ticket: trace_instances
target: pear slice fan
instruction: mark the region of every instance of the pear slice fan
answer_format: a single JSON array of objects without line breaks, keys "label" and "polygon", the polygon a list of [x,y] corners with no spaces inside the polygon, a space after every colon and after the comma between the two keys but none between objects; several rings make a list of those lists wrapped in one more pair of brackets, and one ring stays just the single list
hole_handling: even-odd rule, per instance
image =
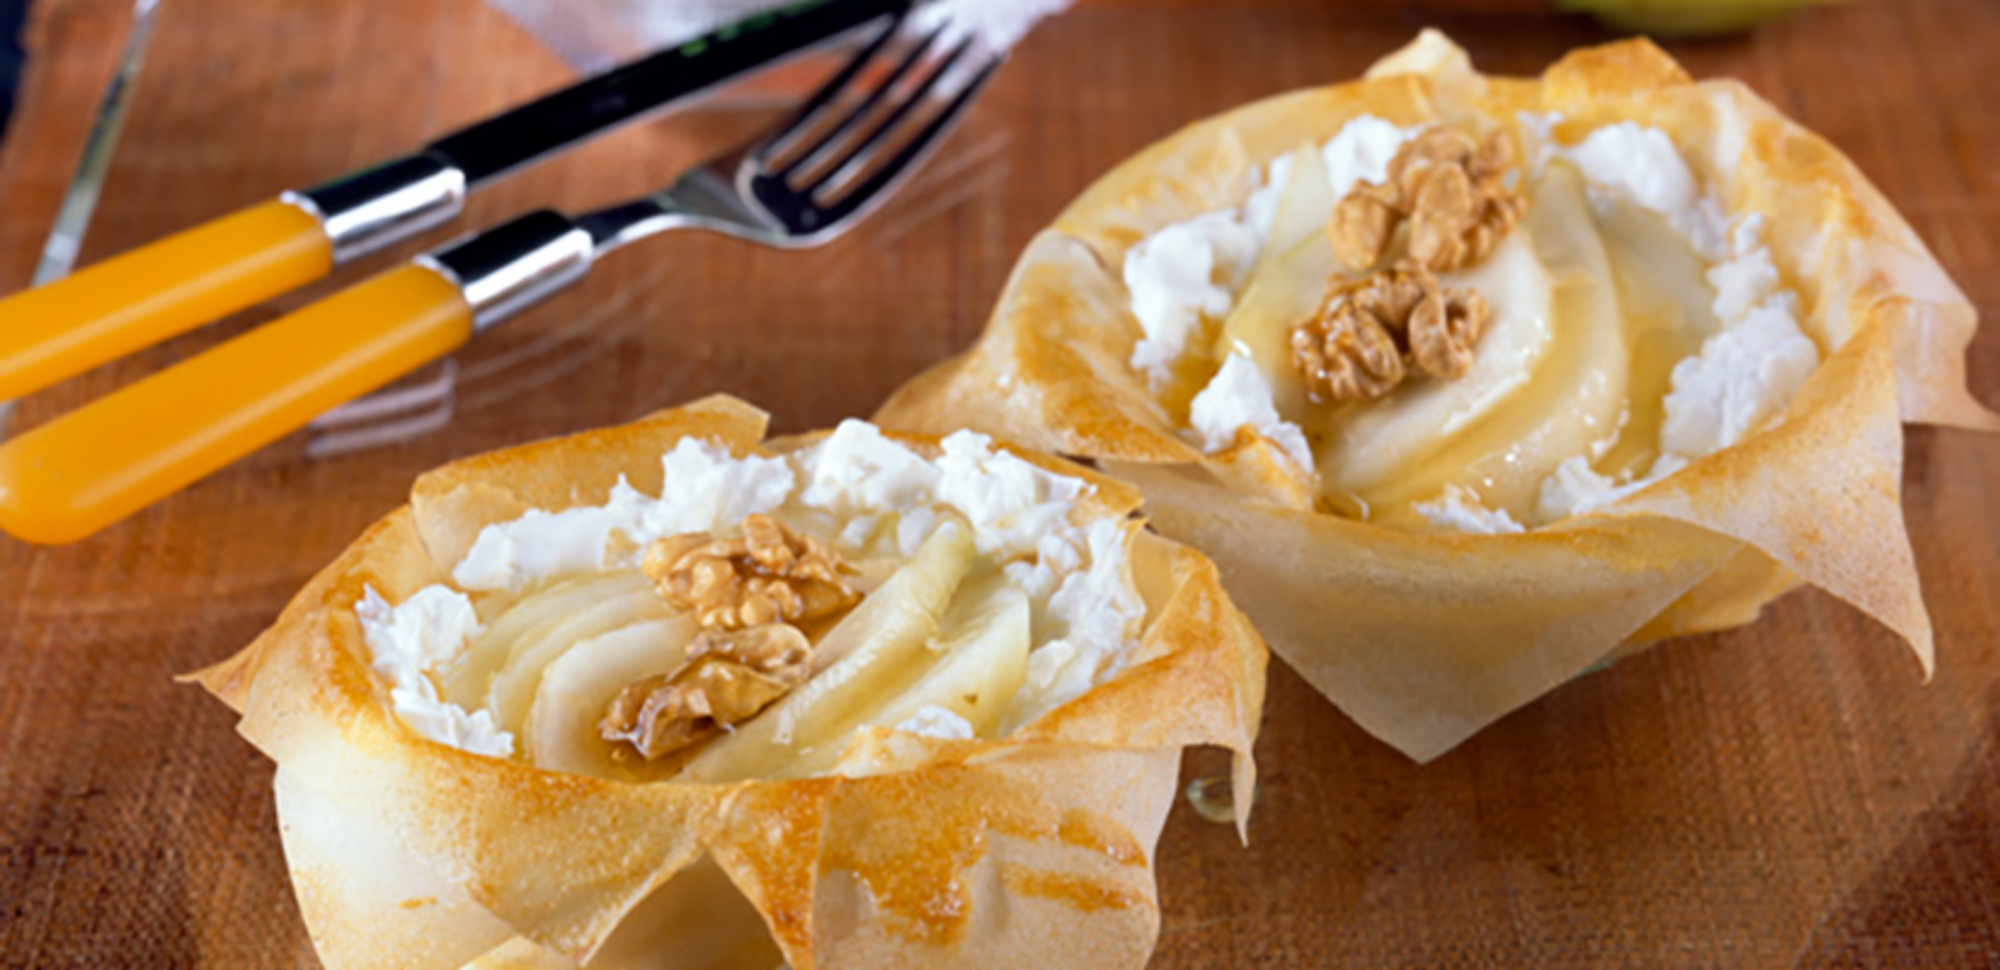
[{"label": "pear slice fan", "polygon": [[[1083,456],[1142,488],[1154,527],[1213,556],[1273,649],[1361,726],[1417,760],[1435,758],[1502,716],[1595,666],[1665,637],[1748,623],[1768,601],[1803,581],[1855,605],[1908,643],[1926,674],[1934,652],[1899,498],[1903,421],[1993,430],[2000,422],[1965,392],[1963,353],[1975,330],[1976,312],[1901,217],[1840,152],[1734,82],[1697,82],[1645,40],[1576,50],[1533,80],[1485,76],[1443,35],[1430,31],[1353,82],[1276,96],[1188,126],[1103,175],[1027,246],[979,342],[901,388],[875,416],[883,426],[933,432],[969,426],[1055,453]],[[1409,129],[1444,123],[1467,133],[1499,132],[1531,150],[1550,135],[1535,123],[1552,117],[1557,144],[1622,121],[1660,130],[1725,212],[1761,214],[1764,241],[1822,362],[1777,418],[1738,441],[1583,514],[1540,513],[1539,486],[1565,459],[1587,456],[1604,475],[1651,469],[1672,367],[1717,330],[1702,262],[1659,214],[1590,194],[1561,157],[1518,172],[1531,208],[1491,257],[1443,280],[1479,292],[1496,311],[1468,374],[1448,382],[1410,385],[1367,405],[1310,405],[1287,356],[1290,329],[1317,309],[1336,258],[1322,231],[1333,205],[1317,150],[1363,114]],[[1129,362],[1142,332],[1120,271],[1131,248],[1165,227],[1246,204],[1257,173],[1292,158],[1261,253],[1225,319],[1207,321],[1216,342],[1181,362],[1212,373],[1224,354],[1247,354],[1258,366],[1279,413],[1304,431],[1317,466],[1306,472],[1249,424],[1211,455],[1191,428],[1187,390],[1207,378],[1176,372],[1172,392],[1157,393]],[[1530,528],[1492,536],[1436,529],[1411,506],[1462,482]]]},{"label": "pear slice fan", "polygon": [[[380,521],[304,589],[270,630],[236,656],[195,676],[242,715],[239,731],[277,763],[275,788],[288,865],[319,956],[328,967],[706,967],[970,965],[1142,966],[1160,929],[1152,857],[1187,745],[1231,748],[1243,791],[1254,783],[1250,752],[1262,706],[1265,650],[1203,556],[1142,530],[1133,489],[1080,467],[1019,451],[1018,457],[1090,485],[1071,516],[1119,522],[1144,618],[1117,673],[1072,701],[1003,734],[1009,703],[1025,685],[1032,646],[1031,603],[978,548],[970,525],[947,515],[912,554],[895,563],[860,563],[861,603],[815,635],[815,674],[759,714],[681,757],[654,764],[615,751],[597,722],[626,685],[678,668],[699,630],[689,614],[672,610],[637,569],[616,569],[480,599],[480,631],[434,672],[440,700],[486,711],[517,740],[513,757],[485,757],[421,738],[394,714],[388,684],[374,673],[354,608],[369,587],[394,604],[448,578],[484,526],[600,500],[619,479],[658,495],[661,456],[691,435],[741,454],[781,455],[814,444],[820,436],[764,441],[765,414],[732,398],[714,397],[625,425],[466,459],[421,477],[408,505]],[[933,707],[957,716],[975,736],[957,741],[897,729]],[[919,454],[937,455],[937,439],[898,437]]]}]

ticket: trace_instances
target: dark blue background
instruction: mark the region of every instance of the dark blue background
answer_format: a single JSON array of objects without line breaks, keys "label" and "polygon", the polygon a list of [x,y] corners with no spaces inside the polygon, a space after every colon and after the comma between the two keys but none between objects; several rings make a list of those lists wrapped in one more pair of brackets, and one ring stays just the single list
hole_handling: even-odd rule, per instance
[{"label": "dark blue background", "polygon": [[21,45],[21,36],[29,0],[0,0],[0,137],[4,137],[25,55]]}]

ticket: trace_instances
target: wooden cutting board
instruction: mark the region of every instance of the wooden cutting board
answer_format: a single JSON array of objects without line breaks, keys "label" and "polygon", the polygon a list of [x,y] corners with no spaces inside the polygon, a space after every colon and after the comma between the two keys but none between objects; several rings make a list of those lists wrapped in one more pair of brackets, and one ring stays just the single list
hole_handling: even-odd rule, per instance
[{"label": "wooden cutting board", "polygon": [[[229,712],[171,676],[225,657],[262,630],[306,577],[399,500],[417,472],[468,452],[612,422],[720,389],[763,403],[789,431],[866,413],[897,383],[972,339],[1024,241],[1097,174],[1178,125],[1258,96],[1351,76],[1429,22],[1448,28],[1487,69],[1532,74],[1569,47],[1606,38],[1588,22],[1475,3],[1425,15],[1385,2],[1124,2],[1090,3],[1032,36],[927,177],[863,232],[827,251],[787,256],[685,235],[622,251],[583,287],[491,335],[459,360],[453,419],[440,430],[360,453],[315,458],[297,435],[92,541],[54,550],[0,541],[0,959],[21,967],[310,966],[314,962],[285,877],[264,759],[233,735]],[[1274,664],[1251,845],[1181,806],[1160,846],[1161,966],[2000,966],[2000,438],[1916,428],[1909,433],[1905,504],[1940,646],[1932,681],[1885,631],[1822,593],[1794,593],[1748,629],[1678,641],[1561,689],[1431,765],[1416,767],[1362,732]],[[563,81],[562,65],[476,0],[333,4],[312,0],[169,0],[84,254],[95,259],[288,187],[320,180]],[[1670,45],[1696,74],[1738,76],[1847,151],[1905,212],[1988,317],[2000,316],[2000,107],[1988,52],[2000,47],[2000,5],[1987,0],[1866,0],[1776,24],[1748,37]],[[124,34],[128,2],[42,0],[30,30],[31,74],[0,164],[0,292],[26,284]],[[753,110],[693,115],[618,135],[479,196],[468,226],[541,205],[587,206],[639,191],[760,123]],[[297,297],[28,399],[20,421],[29,426],[288,307]],[[2000,402],[2000,336],[1990,327],[1971,350],[1972,383],[1984,401]],[[1200,754],[1188,777],[1213,774],[1221,760]]]}]

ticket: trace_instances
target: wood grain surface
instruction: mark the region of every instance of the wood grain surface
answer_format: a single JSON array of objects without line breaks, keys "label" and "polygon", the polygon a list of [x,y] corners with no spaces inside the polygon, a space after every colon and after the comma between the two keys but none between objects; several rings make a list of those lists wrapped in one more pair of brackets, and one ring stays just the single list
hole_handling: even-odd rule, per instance
[{"label": "wood grain surface", "polygon": [[[896,384],[974,337],[1017,249],[1093,176],[1184,122],[1283,89],[1346,78],[1433,21],[1459,37],[1486,69],[1533,73],[1567,48],[1606,37],[1587,22],[1488,2],[1418,12],[1387,1],[1087,2],[1030,38],[927,177],[862,232],[828,250],[784,256],[694,235],[660,239],[618,254],[582,287],[489,335],[461,357],[454,419],[443,430],[359,454],[313,459],[297,435],[91,541],[63,548],[0,547],[0,965],[304,967],[315,964],[289,890],[271,803],[269,763],[233,734],[230,712],[172,676],[225,657],[262,630],[306,577],[401,499],[414,474],[456,456],[632,417],[658,406],[725,389],[762,403],[791,431],[866,413]],[[1282,667],[1274,665],[1250,847],[1181,806],[1159,849],[1164,922],[1156,966],[2000,966],[2000,552],[1995,551],[2000,439],[1917,428],[1909,436],[1904,502],[1940,644],[1937,675],[1927,684],[1901,645],[1854,611],[1812,590],[1787,596],[1748,629],[1677,641],[1561,689],[1429,766],[1417,767],[1362,733]],[[477,1],[168,0],[84,256],[95,259],[290,186],[313,183],[565,80],[561,64]],[[1736,75],[1847,151],[1906,213],[1989,319],[2000,317],[2000,104],[2000,4],[1987,0],[1864,0],[1775,24],[1747,37],[1670,45],[1697,75]],[[125,29],[125,2],[42,0],[32,22],[30,76],[0,167],[0,292],[26,284]],[[467,226],[540,205],[586,206],[641,191],[761,122],[755,111],[694,113],[617,135],[479,195]],[[29,398],[19,421],[27,427],[300,302],[298,296]],[[2000,402],[2000,335],[1990,326],[1972,349],[1971,378],[1983,400]],[[1200,753],[1188,777],[1215,772],[1221,761]]]}]

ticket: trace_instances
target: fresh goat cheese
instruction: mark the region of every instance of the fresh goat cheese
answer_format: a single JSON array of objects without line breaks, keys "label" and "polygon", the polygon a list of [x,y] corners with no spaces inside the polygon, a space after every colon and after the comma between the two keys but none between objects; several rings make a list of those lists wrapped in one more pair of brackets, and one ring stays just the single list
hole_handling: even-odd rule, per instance
[{"label": "fresh goat cheese", "polygon": [[1314,466],[1313,455],[1302,429],[1281,417],[1276,409],[1270,384],[1254,361],[1246,355],[1232,353],[1225,360],[1213,379],[1191,402],[1190,425],[1200,437],[1204,451],[1213,454],[1233,446],[1241,429],[1249,428],[1275,444],[1304,472],[1310,473]]},{"label": "fresh goat cheese", "polygon": [[513,752],[513,736],[498,729],[489,711],[469,712],[440,698],[430,671],[461,652],[467,641],[481,630],[470,600],[464,594],[438,585],[419,590],[401,604],[392,606],[370,586],[354,609],[373,659],[372,668],[390,683],[392,708],[402,722],[425,738],[473,753],[504,758]]}]

